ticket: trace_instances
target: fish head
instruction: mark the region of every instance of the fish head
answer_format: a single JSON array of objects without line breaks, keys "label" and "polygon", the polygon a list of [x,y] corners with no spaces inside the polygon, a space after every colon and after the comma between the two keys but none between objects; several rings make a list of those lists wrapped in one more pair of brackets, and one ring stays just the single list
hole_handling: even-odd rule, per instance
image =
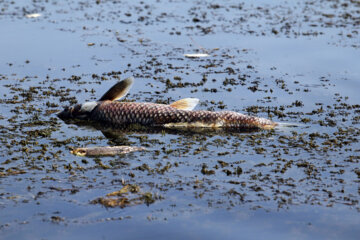
[{"label": "fish head", "polygon": [[79,156],[86,156],[86,149],[84,148],[76,148],[78,149],[74,149],[70,151],[72,154]]},{"label": "fish head", "polygon": [[82,111],[81,108],[82,105],[80,104],[78,104],[74,106],[68,106],[66,107],[59,113],[56,115],[61,119],[86,119],[87,115],[86,112]]},{"label": "fish head", "polygon": [[77,104],[73,106],[68,106],[64,108],[65,109],[56,115],[61,119],[65,120],[66,119],[77,119],[84,120],[89,119],[92,111],[97,105],[97,102],[87,102],[83,104]]},{"label": "fish head", "polygon": [[122,98],[127,94],[131,87],[134,81],[134,77],[130,77],[117,83],[108,90],[98,101],[86,102],[82,104],[79,104],[72,106],[65,107],[63,111],[59,112],[57,115],[60,119],[65,120],[77,120],[75,119],[83,120],[87,120],[91,118],[91,114],[94,109],[101,103],[107,101],[114,101],[118,100]]}]

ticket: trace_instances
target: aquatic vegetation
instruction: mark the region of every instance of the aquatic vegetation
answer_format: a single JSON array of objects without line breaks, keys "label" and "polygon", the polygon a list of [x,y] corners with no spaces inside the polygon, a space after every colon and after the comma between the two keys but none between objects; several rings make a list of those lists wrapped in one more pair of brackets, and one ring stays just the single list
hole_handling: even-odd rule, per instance
[{"label": "aquatic vegetation", "polygon": [[[265,234],[270,238],[293,237],[293,228],[302,233],[303,239],[342,237],[357,239],[359,218],[360,130],[358,39],[358,1],[276,2],[262,3],[167,1],[163,2],[85,1],[40,1],[32,2],[14,1],[0,3],[0,26],[11,30],[0,39],[1,52],[0,61],[0,183],[1,235],[4,239],[49,238],[49,232],[63,238],[72,238],[82,232],[86,238],[125,236],[159,238],[153,234],[160,232],[167,236],[175,232],[181,239],[198,238],[218,239],[227,236],[230,228],[234,231],[231,237],[240,235],[246,238],[258,233]],[[169,104],[186,97],[201,99],[196,109],[210,111],[230,110],[279,121],[279,127],[270,131],[254,130],[240,131],[146,128],[138,125],[115,129],[108,126],[78,121],[63,122],[55,116],[63,106],[95,101],[114,83],[133,75],[137,80],[124,102],[146,102]],[[70,154],[77,149],[121,145],[145,148],[149,151],[137,151],[124,155],[86,157]],[[185,57],[189,53],[209,55],[205,57]]]}]

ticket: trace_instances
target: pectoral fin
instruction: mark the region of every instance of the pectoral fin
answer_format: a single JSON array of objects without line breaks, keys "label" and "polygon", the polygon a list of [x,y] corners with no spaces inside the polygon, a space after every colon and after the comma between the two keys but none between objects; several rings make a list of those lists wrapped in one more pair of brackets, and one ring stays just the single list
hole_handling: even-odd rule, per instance
[{"label": "pectoral fin", "polygon": [[124,80],[117,83],[106,92],[99,100],[100,101],[110,100],[111,101],[118,100],[124,97],[129,91],[134,81],[134,79],[133,77],[129,77]]},{"label": "pectoral fin", "polygon": [[194,109],[198,103],[199,101],[199,99],[195,98],[186,98],[177,101],[169,105],[172,107],[182,110],[187,110],[189,111]]}]

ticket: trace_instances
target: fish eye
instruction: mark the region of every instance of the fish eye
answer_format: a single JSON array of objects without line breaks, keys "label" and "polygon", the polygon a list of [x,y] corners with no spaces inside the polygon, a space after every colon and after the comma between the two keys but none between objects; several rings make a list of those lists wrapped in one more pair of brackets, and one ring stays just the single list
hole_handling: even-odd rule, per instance
[{"label": "fish eye", "polygon": [[77,104],[79,105],[77,105],[74,107],[74,111],[78,111],[81,110],[81,105]]}]

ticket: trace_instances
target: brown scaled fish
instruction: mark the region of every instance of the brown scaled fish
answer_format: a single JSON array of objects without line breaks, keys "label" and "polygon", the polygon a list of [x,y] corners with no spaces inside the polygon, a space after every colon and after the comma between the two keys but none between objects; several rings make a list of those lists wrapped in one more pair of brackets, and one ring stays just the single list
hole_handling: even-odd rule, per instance
[{"label": "brown scaled fish", "polygon": [[254,117],[231,111],[222,111],[216,112],[201,110],[193,111],[199,100],[196,98],[184,98],[169,105],[163,104],[148,103],[126,102],[121,102],[117,101],[127,94],[135,80],[131,77],[117,83],[111,88],[97,101],[78,104],[72,107],[67,107],[57,115],[62,119],[83,119],[105,124],[109,124],[113,126],[121,126],[129,124],[139,124],[147,126],[174,128],[182,127],[183,128],[222,128],[253,129],[272,129],[278,124],[270,120],[264,118]]}]

